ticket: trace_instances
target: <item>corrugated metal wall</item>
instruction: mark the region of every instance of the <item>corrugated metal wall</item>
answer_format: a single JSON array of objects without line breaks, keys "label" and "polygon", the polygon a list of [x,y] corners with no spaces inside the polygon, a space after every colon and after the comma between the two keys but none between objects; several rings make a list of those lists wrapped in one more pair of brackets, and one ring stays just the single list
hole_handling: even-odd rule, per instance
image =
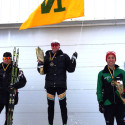
[{"label": "corrugated metal wall", "polygon": [[[50,44],[53,39],[58,39],[61,44],[61,49],[71,57],[73,52],[77,51],[79,55],[78,55],[76,71],[73,73],[67,73],[68,77],[68,88],[67,93],[68,113],[69,117],[68,124],[71,125],[94,125],[92,124],[101,125],[105,125],[104,118],[103,120],[103,115],[99,113],[98,109],[98,105],[96,97],[96,88],[97,76],[98,72],[102,69],[106,63],[105,60],[105,55],[107,51],[111,50],[116,51],[117,57],[117,65],[118,63],[122,69],[124,66],[125,57],[123,55],[125,52],[125,25],[116,26],[104,26],[82,27],[71,27],[51,28],[30,29],[28,30],[20,31],[17,29],[8,29],[0,30],[0,59],[2,59],[3,52],[8,51],[12,51],[14,46],[20,49],[19,63],[19,67],[22,68],[27,79],[27,84],[24,88],[19,90],[19,104],[15,107],[14,116],[14,125],[47,125],[48,121],[47,120],[47,110],[46,93],[44,89],[44,80],[45,76],[40,75],[36,70],[37,62],[35,50],[36,47],[39,46],[45,51],[50,49]],[[58,100],[56,97],[55,112],[55,116],[54,125],[60,125],[62,124],[59,105],[58,104]],[[4,110],[0,116],[0,125],[4,125]]]},{"label": "corrugated metal wall", "polygon": [[[125,19],[125,1],[123,0],[88,0],[84,0],[85,16],[80,18],[76,18],[72,20],[90,20],[107,19]],[[0,0],[0,24],[11,23],[23,23],[36,8],[41,4],[43,0]]]}]

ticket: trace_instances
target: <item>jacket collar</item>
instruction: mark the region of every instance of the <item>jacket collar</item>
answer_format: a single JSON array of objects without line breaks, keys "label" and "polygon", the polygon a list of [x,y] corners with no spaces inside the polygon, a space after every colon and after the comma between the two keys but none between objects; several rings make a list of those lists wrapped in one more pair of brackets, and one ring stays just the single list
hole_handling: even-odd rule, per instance
[{"label": "jacket collar", "polygon": [[[108,66],[107,64],[104,68],[103,73],[109,73]],[[119,66],[115,64],[115,69],[119,68]]]}]

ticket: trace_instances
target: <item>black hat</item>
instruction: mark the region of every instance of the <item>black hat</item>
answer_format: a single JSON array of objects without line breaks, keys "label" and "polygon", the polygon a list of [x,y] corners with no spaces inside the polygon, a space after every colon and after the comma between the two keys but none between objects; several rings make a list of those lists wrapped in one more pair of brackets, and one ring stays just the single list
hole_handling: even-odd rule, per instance
[{"label": "black hat", "polygon": [[3,55],[3,57],[12,57],[11,53],[9,52],[5,52]]}]

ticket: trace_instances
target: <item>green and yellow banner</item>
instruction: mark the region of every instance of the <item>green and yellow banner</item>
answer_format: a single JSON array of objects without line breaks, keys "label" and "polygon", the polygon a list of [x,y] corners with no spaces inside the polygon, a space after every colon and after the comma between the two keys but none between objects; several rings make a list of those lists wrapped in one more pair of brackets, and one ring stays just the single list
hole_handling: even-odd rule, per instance
[{"label": "green and yellow banner", "polygon": [[31,14],[27,20],[21,25],[19,30],[27,29],[30,28],[40,26],[54,24],[59,23],[67,19],[79,17],[84,16],[84,0],[44,0],[41,5],[39,5],[37,9],[31,13]]}]

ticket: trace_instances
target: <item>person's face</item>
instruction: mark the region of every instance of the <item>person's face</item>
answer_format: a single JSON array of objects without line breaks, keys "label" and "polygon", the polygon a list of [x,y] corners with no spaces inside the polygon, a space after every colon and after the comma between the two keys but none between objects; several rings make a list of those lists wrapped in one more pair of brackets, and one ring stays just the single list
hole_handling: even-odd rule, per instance
[{"label": "person's face", "polygon": [[116,59],[115,61],[115,56],[113,55],[108,55],[107,60],[107,62],[108,66],[113,67],[115,65]]},{"label": "person's face", "polygon": [[8,64],[12,63],[11,62],[11,58],[9,57],[3,57],[3,63]]},{"label": "person's face", "polygon": [[59,49],[60,47],[58,43],[52,43],[51,46],[53,53],[56,53]]}]

